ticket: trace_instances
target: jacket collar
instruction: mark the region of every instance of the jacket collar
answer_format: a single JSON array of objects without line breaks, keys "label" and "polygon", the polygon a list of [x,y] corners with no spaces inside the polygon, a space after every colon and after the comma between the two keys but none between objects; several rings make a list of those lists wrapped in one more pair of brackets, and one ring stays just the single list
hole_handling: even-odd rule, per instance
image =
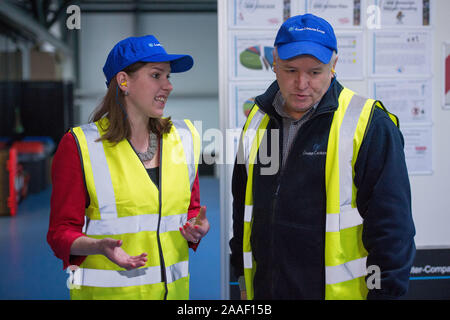
[{"label": "jacket collar", "polygon": [[[334,77],[325,95],[322,98],[315,111],[313,116],[323,113],[330,112],[334,112],[338,107],[338,98],[343,88],[343,87]],[[266,113],[271,117],[280,118],[278,114],[272,104],[276,94],[279,90],[279,86],[276,79],[263,94],[256,97],[255,100],[256,103],[261,110]]]}]

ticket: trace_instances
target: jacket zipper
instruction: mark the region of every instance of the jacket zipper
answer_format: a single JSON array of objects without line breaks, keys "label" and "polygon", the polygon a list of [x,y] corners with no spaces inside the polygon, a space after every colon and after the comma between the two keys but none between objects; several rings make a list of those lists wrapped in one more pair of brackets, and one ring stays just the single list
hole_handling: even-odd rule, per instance
[{"label": "jacket zipper", "polygon": [[[275,215],[278,199],[281,182],[281,178],[284,170],[283,165],[283,153],[280,147],[279,149],[280,165],[280,171],[278,177],[277,176],[276,190],[274,194],[272,205],[271,221],[272,227],[275,222]],[[274,243],[274,237],[273,226],[271,229],[270,245],[271,247],[271,261],[274,261],[274,250],[275,252]],[[271,296],[274,297],[274,289],[275,285],[274,274],[274,268],[272,268],[272,271],[270,284],[271,284],[270,288]],[[323,112],[318,114],[312,115],[313,116],[302,124],[302,127],[307,123],[318,116],[328,112]],[[275,117],[271,117],[274,121],[276,123],[277,127],[283,130],[281,126],[279,121]],[[280,138],[280,146],[282,146],[283,140],[283,133],[281,133]],[[294,140],[295,141],[301,129],[300,127]]]},{"label": "jacket zipper", "polygon": [[161,137],[160,142],[160,155],[159,178],[159,196],[158,194],[159,200],[159,213],[157,231],[157,240],[159,252],[160,259],[161,273],[161,281],[164,282],[165,293],[164,294],[164,300],[167,300],[168,289],[167,284],[167,278],[164,258],[161,244],[160,235],[160,227],[162,215],[162,191],[162,146],[163,142]]},{"label": "jacket zipper", "polygon": [[[280,147],[279,149],[279,155],[280,171],[277,178],[276,189],[273,199],[272,206],[271,219],[271,223],[272,227],[270,228],[271,232],[270,240],[271,254],[271,261],[273,264],[274,258],[274,250],[275,252],[274,243],[274,234],[273,230],[274,230],[273,226],[275,222],[275,215],[278,197],[280,186],[280,178],[282,173],[283,153]],[[270,285],[271,299],[275,296],[274,294],[275,280],[274,268],[272,268]],[[273,118],[278,128],[283,129],[277,119]],[[283,133],[280,136],[280,146],[282,146],[283,140]]]}]

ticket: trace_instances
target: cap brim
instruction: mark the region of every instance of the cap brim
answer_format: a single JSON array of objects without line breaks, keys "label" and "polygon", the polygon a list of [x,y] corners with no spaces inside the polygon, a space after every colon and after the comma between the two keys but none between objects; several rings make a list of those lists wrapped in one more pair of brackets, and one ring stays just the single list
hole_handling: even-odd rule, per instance
[{"label": "cap brim", "polygon": [[192,68],[194,62],[192,57],[188,55],[163,54],[160,54],[140,59],[140,61],[147,62],[170,62],[171,68],[171,73],[178,73],[187,71]]},{"label": "cap brim", "polygon": [[327,65],[330,61],[332,56],[333,50],[319,44],[315,42],[307,41],[298,41],[284,44],[277,46],[277,51],[279,58],[285,60],[293,58],[297,56],[304,55],[309,55],[313,56],[323,63]]}]

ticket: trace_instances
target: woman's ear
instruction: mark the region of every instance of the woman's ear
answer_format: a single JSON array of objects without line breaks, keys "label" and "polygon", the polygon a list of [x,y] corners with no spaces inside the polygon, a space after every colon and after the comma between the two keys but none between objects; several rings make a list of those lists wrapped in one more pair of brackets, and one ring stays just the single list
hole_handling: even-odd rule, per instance
[{"label": "woman's ear", "polygon": [[128,87],[128,76],[126,72],[120,71],[116,76],[116,80],[121,90],[126,91]]}]

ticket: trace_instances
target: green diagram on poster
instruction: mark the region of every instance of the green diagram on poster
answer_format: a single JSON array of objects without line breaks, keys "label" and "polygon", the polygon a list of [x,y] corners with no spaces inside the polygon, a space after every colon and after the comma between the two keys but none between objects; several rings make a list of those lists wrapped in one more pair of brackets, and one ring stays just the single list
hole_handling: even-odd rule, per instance
[{"label": "green diagram on poster", "polygon": [[273,61],[273,47],[264,46],[263,54],[261,54],[261,46],[253,46],[247,48],[241,52],[240,57],[240,63],[245,67],[249,69],[256,70],[268,69],[272,67]]},{"label": "green diagram on poster", "polygon": [[229,68],[230,78],[236,80],[265,79],[274,79],[275,75],[272,70],[273,61],[274,41],[276,34],[275,30],[257,31],[240,30],[230,32],[230,42],[229,53],[231,68]]},{"label": "green diagram on poster", "polygon": [[244,102],[242,106],[243,108],[243,112],[246,117],[248,117],[249,113],[250,113],[251,109],[255,103],[255,97],[252,97]]}]

